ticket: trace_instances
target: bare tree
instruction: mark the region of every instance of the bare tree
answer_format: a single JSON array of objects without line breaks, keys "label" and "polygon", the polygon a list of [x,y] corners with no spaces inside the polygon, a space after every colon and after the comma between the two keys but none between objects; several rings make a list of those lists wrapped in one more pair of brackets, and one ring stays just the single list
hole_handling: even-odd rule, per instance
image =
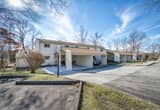
[{"label": "bare tree", "polygon": [[16,25],[17,41],[18,40],[22,45],[22,47],[24,51],[26,51],[25,46],[25,40],[27,36],[32,30],[31,25],[27,20],[23,19],[19,20],[19,21]]},{"label": "bare tree", "polygon": [[40,16],[35,9],[31,7],[37,7],[45,10],[46,9],[51,9],[53,13],[54,12],[59,14],[62,13],[63,10],[68,7],[69,3],[69,1],[65,0],[44,0],[46,1],[40,0],[21,0],[21,3],[24,4],[25,8],[24,6],[23,9],[19,10],[15,8],[9,7],[11,8],[6,7],[5,2],[2,2],[2,4],[4,7],[2,8],[0,8],[0,13],[5,10],[7,10],[13,13],[14,12],[18,13],[28,18],[32,18],[29,20],[35,20],[34,17],[36,16]]},{"label": "bare tree", "polygon": [[8,64],[10,60],[11,46],[13,50],[13,46],[17,45],[16,44],[15,40],[11,38],[12,34],[13,36],[14,34],[10,32],[6,29],[4,28],[0,28],[0,59],[1,65],[0,63],[1,67],[1,68]]},{"label": "bare tree", "polygon": [[25,7],[21,10],[15,9],[17,8],[13,8],[9,7],[11,8],[6,7],[5,2],[2,2],[3,8],[0,8],[0,20],[1,18],[0,22],[1,26],[5,27],[6,28],[10,31],[15,29],[15,26],[19,20],[26,18],[25,20],[31,21],[32,20],[37,21],[36,19],[41,17],[43,15],[41,15],[34,10],[33,9],[32,7],[38,7],[42,9],[43,10],[48,9],[49,6],[50,8],[53,12],[60,14],[58,13],[60,13],[67,7],[68,1],[64,0],[44,0],[46,1],[40,0],[22,0],[21,2],[23,3]]},{"label": "bare tree", "polygon": [[106,45],[111,51],[112,47],[112,42],[108,41],[106,44]]},{"label": "bare tree", "polygon": [[40,34],[41,36],[41,32],[36,30],[33,26],[30,34],[31,34],[31,44],[32,42],[31,46],[32,44],[32,50],[34,48],[35,40]]},{"label": "bare tree", "polygon": [[39,53],[31,51],[30,51],[28,52],[27,52],[26,56],[26,60],[28,64],[31,71],[31,73],[35,73],[35,70],[41,66],[41,65],[44,61],[44,57]]},{"label": "bare tree", "polygon": [[26,3],[24,4],[31,5],[35,5],[35,4],[39,6],[43,6],[46,5],[46,6],[51,8],[52,9],[57,13],[62,13],[60,12],[68,6],[68,0],[46,0],[44,1],[40,0],[36,0],[33,2],[28,2],[28,3],[24,1]]},{"label": "bare tree", "polygon": [[120,43],[123,51],[127,52],[128,50],[128,38],[126,37],[122,37],[124,38],[120,39]]},{"label": "bare tree", "polygon": [[82,43],[86,43],[88,36],[88,32],[81,24],[80,29],[80,31],[78,37],[77,35],[78,42]]},{"label": "bare tree", "polygon": [[134,52],[138,53],[142,47],[143,41],[146,37],[146,34],[143,32],[138,31],[134,31],[131,33],[130,34],[128,38],[128,42],[130,46],[130,51],[134,53]]},{"label": "bare tree", "polygon": [[91,41],[95,47],[96,50],[98,45],[100,41],[101,40],[103,39],[101,39],[103,35],[98,33],[99,32],[95,32],[93,36],[91,36],[90,40],[91,38]]},{"label": "bare tree", "polygon": [[154,41],[150,46],[150,47],[152,54],[156,54],[158,49],[158,43],[157,45]]},{"label": "bare tree", "polygon": [[113,39],[113,43],[115,48],[117,49],[115,50],[119,50],[120,48],[120,39],[116,38],[117,39]]},{"label": "bare tree", "polygon": [[148,46],[148,50],[150,50],[151,54],[150,55],[150,59],[154,59],[157,60],[159,55],[159,44],[155,41],[153,42]]}]

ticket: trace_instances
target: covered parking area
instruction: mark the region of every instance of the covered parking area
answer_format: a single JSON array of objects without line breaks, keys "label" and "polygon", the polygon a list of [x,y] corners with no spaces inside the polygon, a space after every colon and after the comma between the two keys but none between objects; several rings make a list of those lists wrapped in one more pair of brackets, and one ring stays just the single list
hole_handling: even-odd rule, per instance
[{"label": "covered parking area", "polygon": [[86,67],[90,68],[94,67],[94,64],[98,63],[98,65],[106,65],[107,63],[107,57],[106,52],[92,49],[84,48],[62,48],[61,59],[61,63],[65,65],[67,71],[68,70],[72,70],[72,68],[76,66],[77,68],[77,66],[82,67]]},{"label": "covered parking area", "polygon": [[119,52],[115,50],[107,50],[107,58],[108,62],[115,62],[119,63],[120,61],[120,52]]}]

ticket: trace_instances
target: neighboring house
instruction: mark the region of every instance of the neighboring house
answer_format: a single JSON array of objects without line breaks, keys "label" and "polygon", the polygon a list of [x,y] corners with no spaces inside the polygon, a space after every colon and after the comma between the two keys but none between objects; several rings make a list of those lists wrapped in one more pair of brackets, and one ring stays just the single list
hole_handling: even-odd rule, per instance
[{"label": "neighboring house", "polygon": [[142,54],[138,54],[138,55],[134,53],[130,52],[126,52],[114,50],[107,50],[107,58],[109,62],[119,62],[117,63],[124,62],[128,62],[137,61],[141,61],[142,59]]},{"label": "neighboring house", "polygon": [[12,38],[15,34],[11,32],[10,33],[7,29],[3,28],[0,28],[0,60],[2,60],[6,62],[7,64],[14,63],[15,63],[15,57],[17,50],[19,44]]},{"label": "neighboring house", "polygon": [[60,41],[52,40],[40,39],[36,39],[36,41],[35,50],[40,53],[45,57],[45,61],[43,65],[57,65],[58,63],[58,52],[59,54],[59,64],[61,65],[65,65],[67,70],[72,70],[72,68],[75,64],[76,66],[93,67],[99,65],[106,65],[107,63],[107,57],[106,52],[102,46],[97,46],[96,50],[94,45],[93,45],[77,43],[69,42]]},{"label": "neighboring house", "polygon": [[127,52],[120,52],[120,62],[128,62],[137,61],[137,55],[135,53]]}]

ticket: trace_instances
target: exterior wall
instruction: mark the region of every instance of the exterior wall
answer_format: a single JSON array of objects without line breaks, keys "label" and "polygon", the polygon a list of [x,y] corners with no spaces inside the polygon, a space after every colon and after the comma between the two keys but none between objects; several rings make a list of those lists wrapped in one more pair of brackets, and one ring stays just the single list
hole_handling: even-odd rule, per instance
[{"label": "exterior wall", "polygon": [[133,59],[132,55],[128,55],[130,56],[127,56],[127,61],[133,61]]},{"label": "exterior wall", "polygon": [[132,60],[135,61],[137,61],[137,55],[135,54],[132,55]]},{"label": "exterior wall", "polygon": [[[57,50],[58,46],[53,44],[40,42],[39,40],[36,40],[36,49],[35,50],[40,53],[45,57],[45,56],[49,56],[49,59],[45,59],[45,62],[41,65],[56,65],[56,59],[55,54]],[[44,47],[45,44],[49,44],[51,46],[48,48]]]},{"label": "exterior wall", "polygon": [[101,65],[106,65],[107,63],[107,55],[102,55],[101,58]]},{"label": "exterior wall", "polygon": [[132,56],[133,55],[120,55],[120,61],[123,62],[128,62],[133,61]]},{"label": "exterior wall", "polygon": [[[45,62],[41,65],[56,65],[57,61],[56,60],[55,54],[59,45],[51,43],[47,43],[47,41],[46,44],[49,44],[51,46],[49,48],[45,48],[44,45],[45,43],[43,42],[42,42],[38,39],[37,38],[35,45],[35,50],[40,53],[45,57],[45,56],[49,56],[49,59],[45,59]],[[69,46],[70,47],[74,47],[72,48],[76,47],[74,48],[78,47],[75,45],[76,46],[72,45],[60,45],[62,47]],[[87,48],[89,47],[82,46],[78,46],[79,49],[80,48]],[[87,60],[85,56],[81,56],[81,59],[83,59],[83,57]],[[90,47],[89,49],[94,49],[94,47],[92,48]],[[99,48],[97,48],[97,50],[102,50]],[[92,65],[90,64],[83,64],[86,65]]]},{"label": "exterior wall", "polygon": [[120,55],[120,62],[127,62],[127,59],[125,55]]},{"label": "exterior wall", "polygon": [[116,62],[120,62],[120,54],[115,52],[114,55],[114,61]]},{"label": "exterior wall", "polygon": [[86,55],[82,55],[80,56],[76,55],[75,57],[74,55],[76,62],[76,64],[79,65],[89,67],[93,67],[93,56]]}]

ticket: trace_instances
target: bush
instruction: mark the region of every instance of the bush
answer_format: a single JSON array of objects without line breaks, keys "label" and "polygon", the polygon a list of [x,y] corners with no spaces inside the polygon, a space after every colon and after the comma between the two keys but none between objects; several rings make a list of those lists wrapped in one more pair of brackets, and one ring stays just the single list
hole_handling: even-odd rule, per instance
[{"label": "bush", "polygon": [[35,73],[35,70],[39,68],[44,61],[44,57],[39,53],[32,51],[30,51],[26,53],[26,60],[31,71],[31,73]]}]

